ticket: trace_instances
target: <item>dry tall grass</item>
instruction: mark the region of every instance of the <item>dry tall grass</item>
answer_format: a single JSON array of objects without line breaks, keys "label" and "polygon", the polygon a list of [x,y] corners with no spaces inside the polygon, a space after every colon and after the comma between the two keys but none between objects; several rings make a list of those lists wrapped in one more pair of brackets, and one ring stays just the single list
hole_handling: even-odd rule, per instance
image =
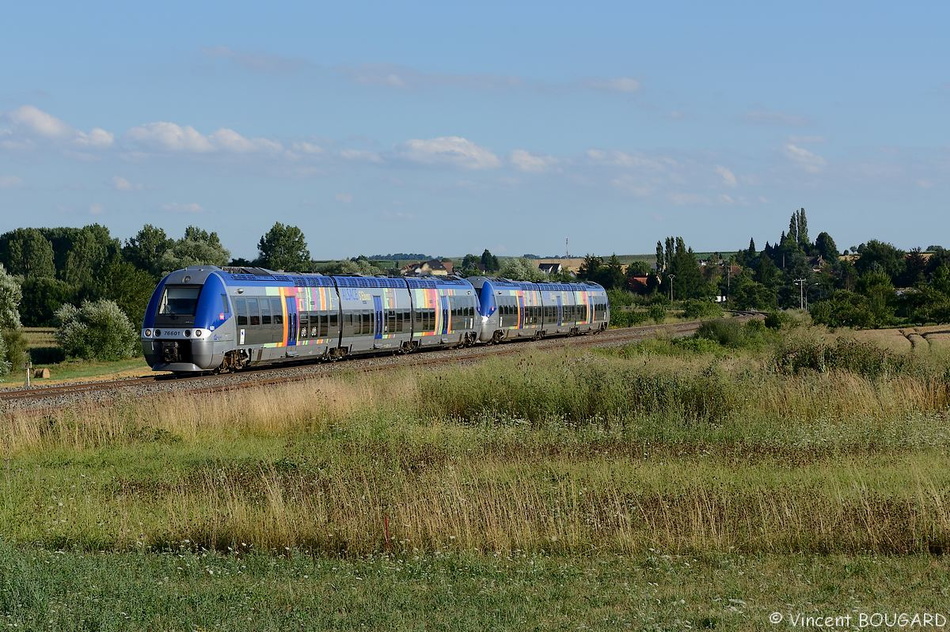
[{"label": "dry tall grass", "polygon": [[496,360],[435,375],[406,371],[370,376],[344,375],[260,392],[198,397],[178,396],[52,413],[44,418],[8,414],[0,431],[0,448],[6,456],[0,508],[0,535],[16,540],[90,549],[305,549],[337,554],[424,550],[639,551],[654,549],[676,552],[713,550],[882,552],[943,551],[950,543],[948,390],[941,363],[864,374],[842,369],[790,373],[774,368],[773,355],[621,354],[615,356],[528,353],[514,363]]}]

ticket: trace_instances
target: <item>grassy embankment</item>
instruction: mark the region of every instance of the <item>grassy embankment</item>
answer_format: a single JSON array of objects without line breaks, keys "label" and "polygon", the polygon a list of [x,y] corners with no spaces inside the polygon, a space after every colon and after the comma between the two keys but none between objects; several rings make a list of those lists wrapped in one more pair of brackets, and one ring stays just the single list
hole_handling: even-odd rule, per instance
[{"label": "grassy embankment", "polygon": [[[55,338],[55,329],[46,327],[26,327],[23,332],[34,370],[44,368],[49,370],[50,374],[48,378],[32,378],[32,384],[45,384],[75,380],[113,379],[117,377],[130,377],[152,373],[141,355],[137,357],[115,362],[66,359]],[[0,388],[9,387],[14,388],[23,386],[27,380],[24,367],[15,365],[0,383]]]},{"label": "grassy embankment", "polygon": [[[755,326],[735,330],[727,326],[710,334],[721,341],[657,342],[580,356],[529,351],[515,362],[497,359],[436,374],[410,370],[366,377],[342,367],[339,376],[268,392],[121,402],[107,409],[56,411],[42,417],[6,416],[0,435],[4,472],[0,500],[0,608],[11,621],[37,624],[43,612],[58,612],[57,627],[78,619],[115,622],[115,629],[137,629],[114,612],[74,605],[72,594],[94,595],[135,622],[162,621],[152,629],[212,628],[240,611],[262,630],[305,614],[318,627],[417,627],[419,614],[435,607],[452,611],[432,624],[475,629],[584,622],[604,629],[651,620],[676,628],[714,623],[759,630],[772,610],[836,614],[827,609],[934,608],[945,602],[950,564],[940,555],[950,549],[950,490],[947,357],[940,349],[899,355],[865,343],[831,341],[801,329],[774,337]],[[135,606],[141,593],[151,605]]]}]

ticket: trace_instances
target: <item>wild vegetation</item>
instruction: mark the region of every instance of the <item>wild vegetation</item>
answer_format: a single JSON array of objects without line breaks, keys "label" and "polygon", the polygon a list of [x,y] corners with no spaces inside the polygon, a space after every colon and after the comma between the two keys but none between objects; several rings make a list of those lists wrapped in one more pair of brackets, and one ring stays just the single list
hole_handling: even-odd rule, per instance
[{"label": "wild vegetation", "polygon": [[[942,603],[938,580],[922,584],[915,568],[948,577],[942,554],[950,548],[948,351],[938,348],[904,353],[774,316],[767,322],[709,321],[692,339],[660,340],[577,355],[528,349],[514,361],[497,358],[436,374],[410,370],[367,376],[342,365],[337,376],[260,393],[118,401],[108,408],[71,408],[38,416],[7,413],[0,429],[0,453],[4,454],[0,522],[0,608],[7,621],[52,629],[82,629],[75,621],[129,621],[112,629],[191,629],[194,621],[209,629],[237,613],[234,596],[257,629],[281,629],[304,617],[317,630],[333,619],[342,629],[362,624],[414,628],[406,613],[422,603],[453,605],[444,626],[454,626],[466,611],[476,618],[460,627],[522,627],[519,623],[586,621],[603,630],[630,621],[686,622],[697,628],[709,620],[759,630],[767,613],[786,603],[854,607],[855,592],[817,593],[806,579],[777,580],[783,569],[906,607]],[[73,604],[77,592],[117,605],[125,620]],[[724,578],[720,590],[676,584],[711,572]],[[758,582],[780,582],[791,596],[781,603]],[[344,585],[347,592],[325,598],[339,610],[336,618],[321,607],[324,595]],[[582,600],[566,610],[551,604],[597,593],[597,603]],[[498,591],[494,619],[483,614],[489,594]],[[134,605],[138,589],[149,595],[150,606]],[[345,616],[364,606],[378,610],[375,615]]]},{"label": "wild vegetation", "polygon": [[[72,408],[41,417],[9,415],[0,434],[0,449],[9,456],[2,533],[16,541],[87,550],[166,550],[189,546],[218,550],[248,546],[271,552],[291,548],[330,554],[460,550],[581,552],[593,548],[616,552],[642,552],[654,547],[677,554],[708,550],[919,553],[950,547],[950,515],[945,511],[948,377],[944,354],[900,354],[847,338],[829,339],[807,330],[779,335],[757,322],[712,321],[691,340],[654,342],[581,356],[527,352],[514,364],[498,359],[435,376],[408,371],[381,377],[348,374],[271,393],[121,402],[105,410]],[[46,507],[24,516],[22,507]],[[812,513],[816,500],[826,509]]]}]

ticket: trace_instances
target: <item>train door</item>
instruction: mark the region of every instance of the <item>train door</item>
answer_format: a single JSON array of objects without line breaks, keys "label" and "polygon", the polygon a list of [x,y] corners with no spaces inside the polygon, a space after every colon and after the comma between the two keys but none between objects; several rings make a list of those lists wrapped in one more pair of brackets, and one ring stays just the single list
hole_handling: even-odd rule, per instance
[{"label": "train door", "polygon": [[442,323],[441,331],[442,335],[446,335],[449,330],[449,297],[444,295],[441,297]]},{"label": "train door", "polygon": [[518,316],[518,329],[524,329],[525,325],[525,300],[523,296],[518,296],[518,307],[519,311]]},{"label": "train door", "polygon": [[382,296],[373,296],[374,312],[374,339],[378,340],[383,338],[383,324],[384,322],[383,315]]},{"label": "train door", "polygon": [[557,297],[557,324],[560,328],[563,324],[563,297],[559,294]]},{"label": "train door", "polygon": [[297,333],[298,329],[298,320],[295,297],[285,297],[285,303],[288,317],[287,322],[287,346],[296,346]]}]

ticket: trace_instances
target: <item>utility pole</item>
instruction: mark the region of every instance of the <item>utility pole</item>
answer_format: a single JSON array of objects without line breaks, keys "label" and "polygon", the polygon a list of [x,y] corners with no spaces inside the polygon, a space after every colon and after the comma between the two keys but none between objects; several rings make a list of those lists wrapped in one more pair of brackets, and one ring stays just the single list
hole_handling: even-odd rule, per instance
[{"label": "utility pole", "polygon": [[800,291],[800,308],[803,312],[805,308],[804,299],[804,288],[806,280],[804,278],[794,279],[794,283],[799,285]]},{"label": "utility pole", "polygon": [[674,295],[673,290],[673,281],[675,278],[675,274],[669,274],[668,277],[670,284],[670,301],[672,304]]},{"label": "utility pole", "polygon": [[720,264],[725,266],[727,277],[727,289],[724,301],[728,301],[731,290],[731,261],[726,261]]}]

